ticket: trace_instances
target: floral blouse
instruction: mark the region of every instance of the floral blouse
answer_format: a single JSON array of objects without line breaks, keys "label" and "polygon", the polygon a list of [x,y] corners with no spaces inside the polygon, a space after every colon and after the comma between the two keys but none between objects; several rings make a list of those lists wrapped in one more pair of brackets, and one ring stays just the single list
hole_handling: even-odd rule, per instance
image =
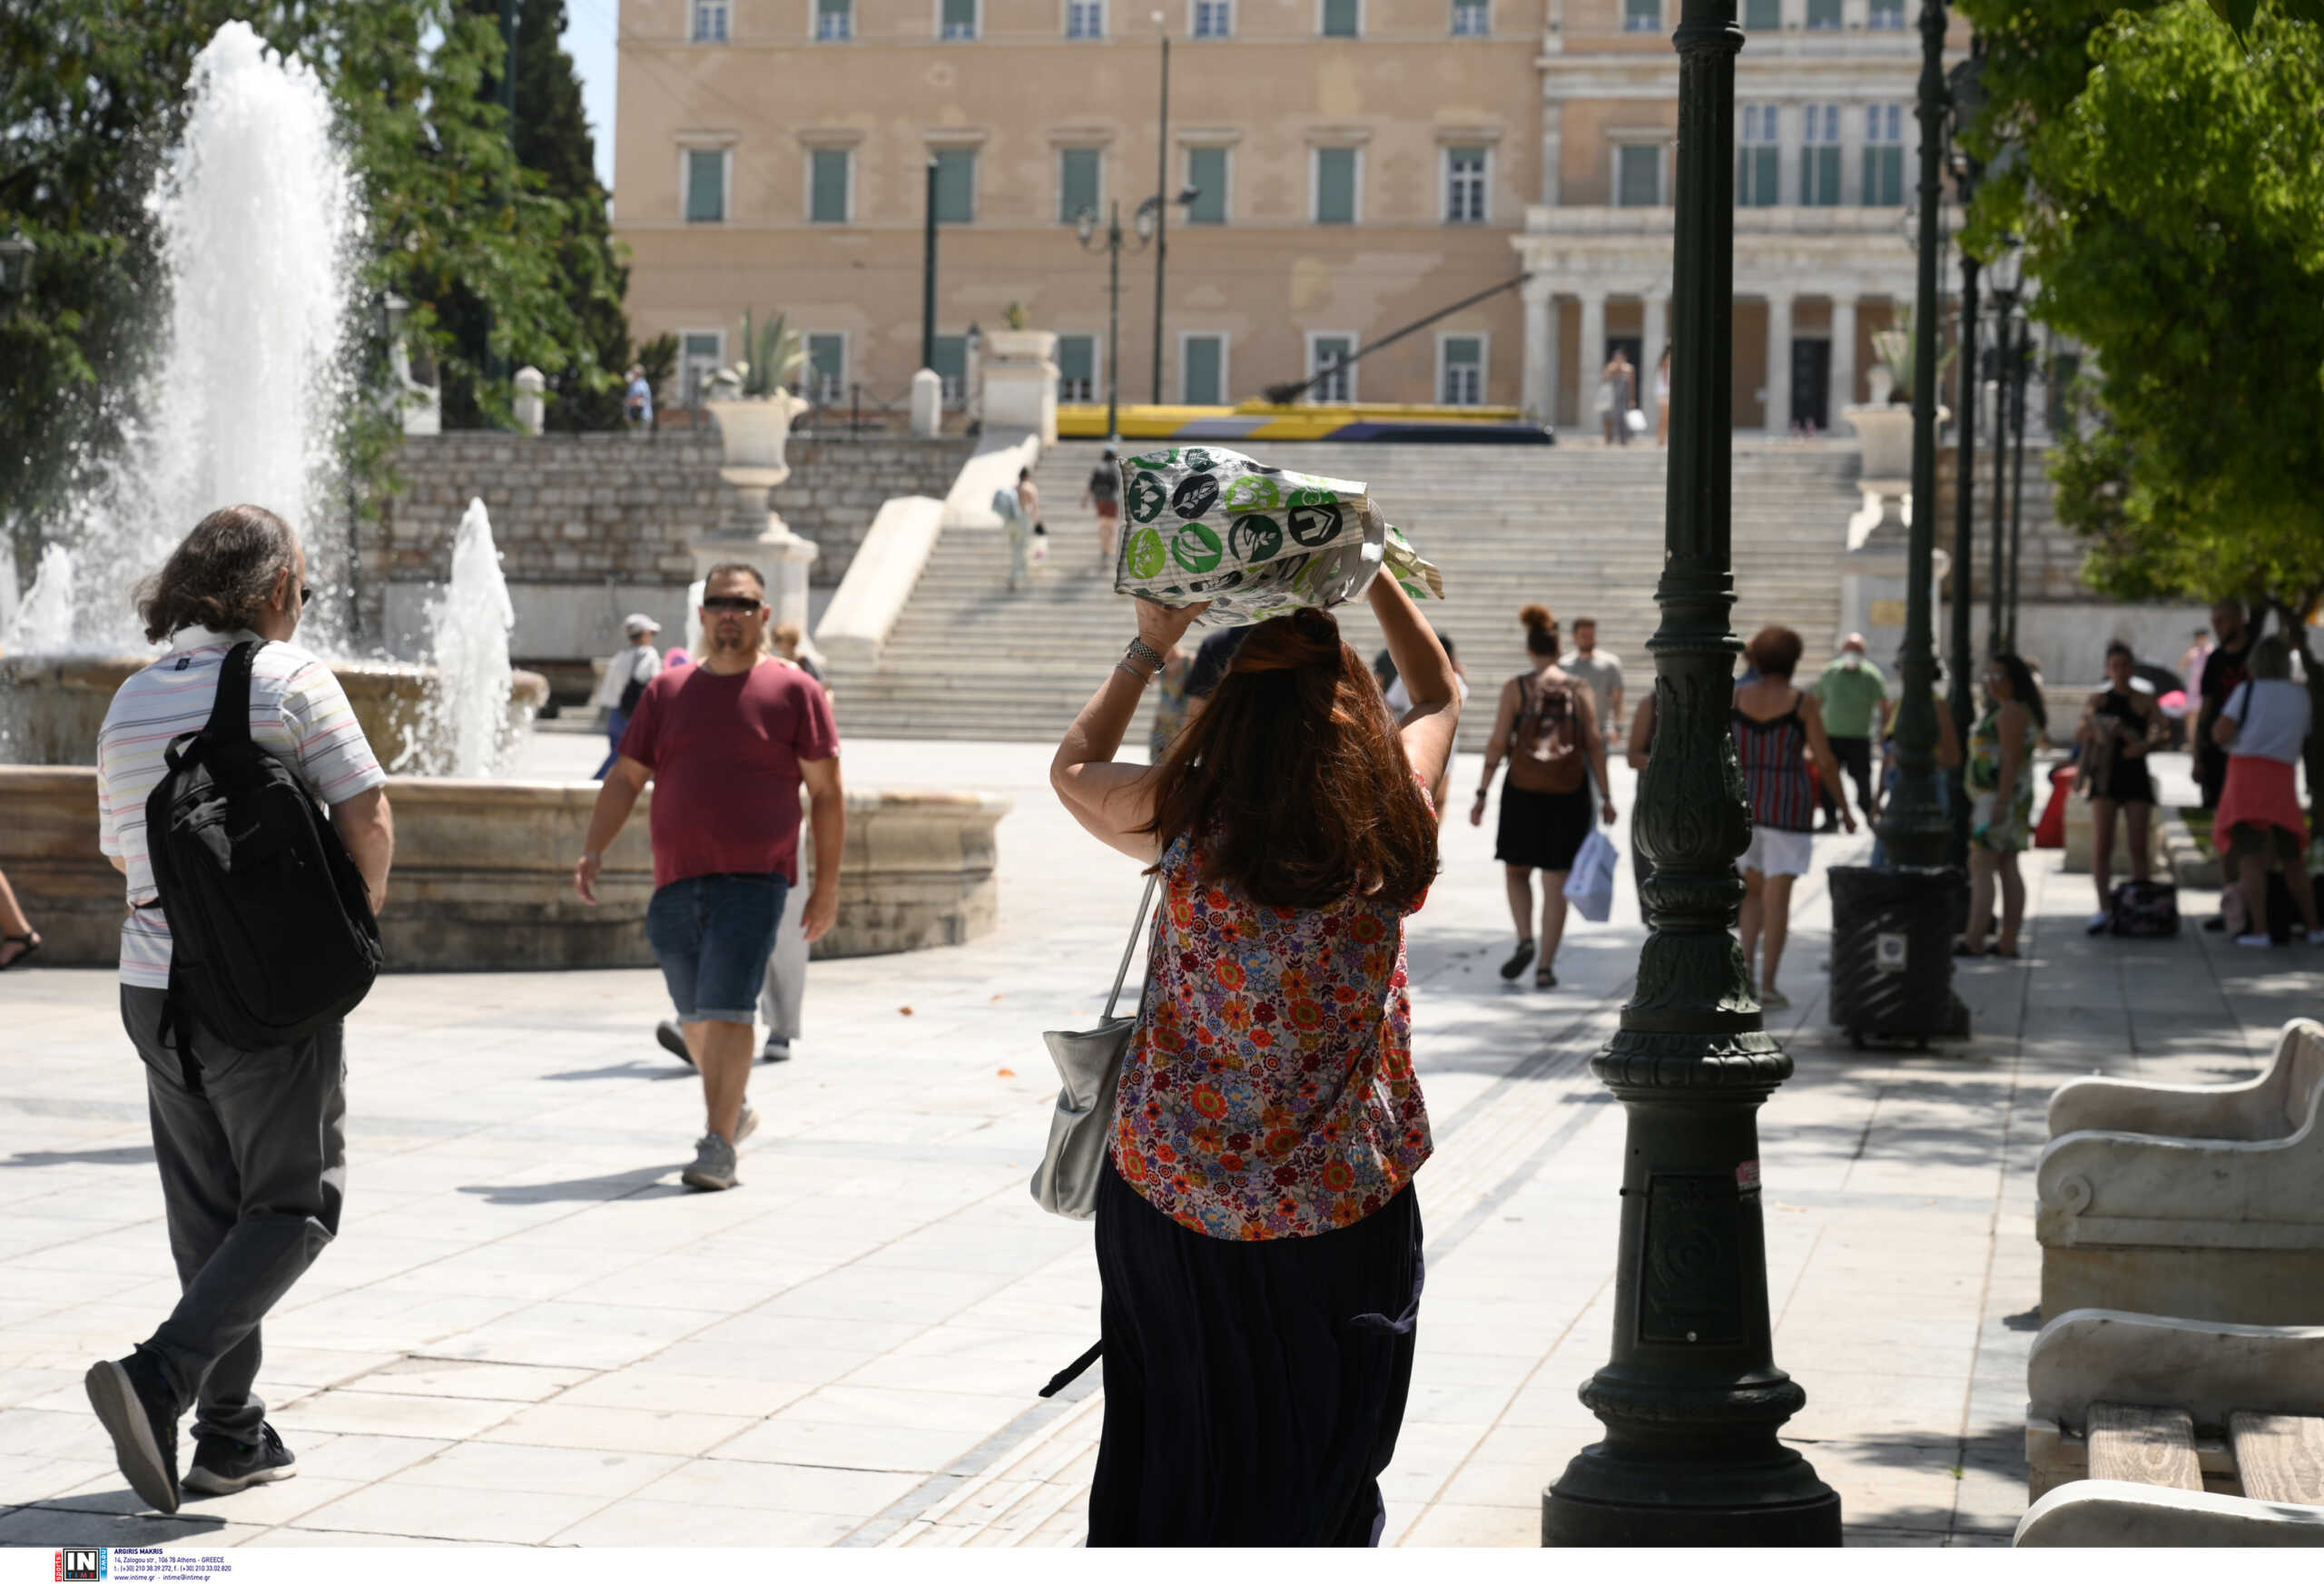
[{"label": "floral blouse", "polygon": [[1187,837],[1180,836],[1162,857],[1163,906],[1157,910],[1146,992],[1119,1087],[1113,1164],[1133,1190],[1191,1231],[1240,1241],[1305,1236],[1348,1225],[1382,1208],[1411,1178],[1433,1148],[1426,1110],[1411,1059],[1411,1014],[1401,915],[1393,908],[1355,897],[1314,910],[1262,906],[1203,881]]}]

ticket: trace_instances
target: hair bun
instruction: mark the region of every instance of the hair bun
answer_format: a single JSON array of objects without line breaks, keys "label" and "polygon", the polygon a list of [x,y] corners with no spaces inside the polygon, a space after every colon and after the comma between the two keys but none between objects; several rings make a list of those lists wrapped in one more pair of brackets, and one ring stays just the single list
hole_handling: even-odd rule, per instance
[{"label": "hair bun", "polygon": [[1555,620],[1549,608],[1540,604],[1529,604],[1521,608],[1519,615],[1521,624],[1528,629],[1546,629],[1555,625]]}]

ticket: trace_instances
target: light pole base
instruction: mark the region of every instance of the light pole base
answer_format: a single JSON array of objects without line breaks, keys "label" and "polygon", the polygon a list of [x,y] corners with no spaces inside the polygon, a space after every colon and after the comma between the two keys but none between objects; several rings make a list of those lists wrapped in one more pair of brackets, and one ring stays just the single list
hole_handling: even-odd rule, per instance
[{"label": "light pole base", "polygon": [[1616,1458],[1601,1442],[1578,1453],[1561,1480],[1543,1493],[1541,1542],[1544,1547],[1837,1547],[1842,1540],[1840,1497],[1820,1481],[1807,1461],[1788,1449],[1757,1463],[1723,1463],[1715,1468]]}]

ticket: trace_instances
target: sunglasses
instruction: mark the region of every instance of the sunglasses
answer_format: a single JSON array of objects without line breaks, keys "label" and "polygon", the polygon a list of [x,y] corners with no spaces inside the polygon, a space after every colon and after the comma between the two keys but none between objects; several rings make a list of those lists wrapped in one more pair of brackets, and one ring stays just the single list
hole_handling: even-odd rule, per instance
[{"label": "sunglasses", "polygon": [[753,614],[763,608],[762,601],[752,596],[706,596],[702,602],[702,608],[707,611],[733,613],[745,615]]}]

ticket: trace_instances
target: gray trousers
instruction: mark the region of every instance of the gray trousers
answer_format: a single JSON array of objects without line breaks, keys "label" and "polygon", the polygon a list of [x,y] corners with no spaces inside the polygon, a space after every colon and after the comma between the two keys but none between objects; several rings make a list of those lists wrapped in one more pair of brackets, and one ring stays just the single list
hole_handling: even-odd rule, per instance
[{"label": "gray trousers", "polygon": [[225,1046],[204,1031],[162,1041],[162,991],[123,985],[120,998],[124,1028],[147,1068],[149,1108],[171,1246],[182,1294],[174,1312],[139,1349],[160,1366],[181,1407],[198,1405],[193,1434],[222,1434],[249,1444],[257,1441],[266,1406],[252,1390],[261,1359],[261,1322],[331,1241],[339,1225],[345,1186],[343,1026],[336,1022],[297,1044],[249,1052]]},{"label": "gray trousers", "polygon": [[761,1019],[768,1025],[768,1037],[788,1043],[799,1038],[809,950],[803,932],[804,894],[794,893],[778,925],[774,949],[770,959],[759,1006]]}]

